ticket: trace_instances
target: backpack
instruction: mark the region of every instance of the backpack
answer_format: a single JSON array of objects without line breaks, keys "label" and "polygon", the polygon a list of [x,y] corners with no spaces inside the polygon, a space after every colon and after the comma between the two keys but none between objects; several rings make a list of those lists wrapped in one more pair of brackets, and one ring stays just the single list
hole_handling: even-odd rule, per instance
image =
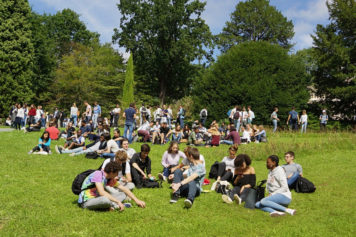
[{"label": "backpack", "polygon": [[205,118],[207,117],[207,113],[206,110],[203,110],[202,113],[202,117]]},{"label": "backpack", "polygon": [[209,178],[217,179],[218,175],[218,170],[219,162],[217,161],[211,166],[209,174]]},{"label": "backpack", "polygon": [[84,189],[81,188],[84,181],[89,175],[96,171],[96,170],[89,169],[81,173],[76,176],[72,183],[72,191],[75,195],[79,195],[83,190],[90,189],[96,186],[93,184]]},{"label": "backpack", "polygon": [[143,187],[148,188],[162,188],[162,181],[151,180],[149,179],[144,179],[143,182]]},{"label": "backpack", "polygon": [[86,153],[85,157],[89,159],[96,159],[100,156],[96,153],[98,152],[90,152]]},{"label": "backpack", "polygon": [[147,116],[147,110],[144,106],[141,110],[141,116],[144,118],[148,117]]},{"label": "backpack", "polygon": [[239,119],[240,117],[240,111],[236,111],[234,114],[233,119]]},{"label": "backpack", "polygon": [[265,191],[266,187],[264,186],[263,185],[268,181],[266,180],[262,180],[262,182],[261,180],[255,189],[256,189],[256,202],[257,202],[264,198],[265,196]]},{"label": "backpack", "polygon": [[228,109],[227,116],[230,117],[232,109],[230,109],[229,111]]},{"label": "backpack", "polygon": [[301,193],[311,193],[315,192],[316,188],[312,182],[303,177],[299,177],[296,182],[296,186],[295,188],[296,192]]}]

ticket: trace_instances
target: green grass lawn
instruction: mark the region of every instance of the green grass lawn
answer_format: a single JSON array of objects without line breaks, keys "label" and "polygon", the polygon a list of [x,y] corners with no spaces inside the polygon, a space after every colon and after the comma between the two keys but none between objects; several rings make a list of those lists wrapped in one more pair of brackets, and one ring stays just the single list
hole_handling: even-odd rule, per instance
[{"label": "green grass lawn", "polygon": [[[291,150],[296,153],[296,162],[302,164],[304,176],[313,181],[317,188],[314,194],[297,194],[293,190],[291,208],[297,209],[297,215],[277,218],[270,218],[268,214],[259,210],[249,210],[241,206],[224,204],[218,193],[206,193],[197,198],[192,208],[187,210],[182,207],[184,199],[180,199],[177,204],[169,205],[170,191],[166,183],[162,189],[135,189],[134,193],[148,205],[145,209],[134,207],[121,212],[99,212],[84,210],[77,206],[77,197],[71,193],[71,184],[75,176],[86,169],[99,167],[103,160],[90,160],[82,156],[73,157],[55,154],[47,156],[27,155],[28,151],[37,144],[39,133],[25,133],[15,131],[0,133],[0,182],[1,186],[0,201],[0,236],[170,236],[323,236],[356,236],[356,135],[349,133],[330,133],[326,134],[310,133],[305,135],[285,133],[270,134],[268,144],[258,144],[240,145],[238,153],[248,153],[253,160],[252,164],[256,171],[258,181],[268,177],[265,162],[268,155],[277,154],[281,159],[286,151]],[[219,161],[227,154],[228,146],[223,145],[215,148],[198,148],[206,159],[207,173],[215,160]],[[152,170],[154,175],[161,171],[161,157],[167,146],[157,146],[151,147]],[[53,153],[55,144],[63,144],[63,141],[56,141],[51,144]],[[132,145],[137,151],[141,145],[137,143]],[[208,185],[203,189],[210,189]]]}]

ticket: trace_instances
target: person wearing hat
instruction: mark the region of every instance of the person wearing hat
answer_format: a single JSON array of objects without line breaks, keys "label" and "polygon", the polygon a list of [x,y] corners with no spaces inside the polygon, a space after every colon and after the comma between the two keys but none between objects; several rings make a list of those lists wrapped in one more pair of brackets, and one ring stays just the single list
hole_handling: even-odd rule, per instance
[{"label": "person wearing hat", "polygon": [[328,116],[325,109],[321,111],[323,112],[322,113],[319,118],[320,122],[320,130],[322,131],[326,131],[326,127],[328,119]]}]

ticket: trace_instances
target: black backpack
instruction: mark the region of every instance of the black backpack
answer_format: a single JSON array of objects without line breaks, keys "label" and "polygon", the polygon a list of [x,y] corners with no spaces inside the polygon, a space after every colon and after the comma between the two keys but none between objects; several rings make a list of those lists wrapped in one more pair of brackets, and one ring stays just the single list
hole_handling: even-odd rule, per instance
[{"label": "black backpack", "polygon": [[239,119],[240,117],[240,111],[236,111],[234,114],[233,118],[235,119]]},{"label": "black backpack", "polygon": [[216,179],[217,179],[218,175],[218,170],[219,162],[217,161],[216,160],[212,166],[211,166],[209,174],[209,178]]},{"label": "black backpack", "polygon": [[206,110],[203,110],[202,113],[202,117],[205,118],[207,117],[207,113]]},{"label": "black backpack", "polygon": [[93,184],[84,189],[81,188],[84,181],[89,175],[96,171],[96,170],[89,169],[81,173],[76,176],[72,183],[72,191],[75,195],[79,195],[83,190],[89,189],[95,187],[95,184]]},{"label": "black backpack", "polygon": [[85,157],[89,159],[97,159],[99,156],[97,152],[89,152],[87,153],[86,153]]},{"label": "black backpack", "polygon": [[312,182],[303,177],[299,177],[296,182],[296,186],[295,189],[297,193],[311,193],[315,192],[316,188]]}]

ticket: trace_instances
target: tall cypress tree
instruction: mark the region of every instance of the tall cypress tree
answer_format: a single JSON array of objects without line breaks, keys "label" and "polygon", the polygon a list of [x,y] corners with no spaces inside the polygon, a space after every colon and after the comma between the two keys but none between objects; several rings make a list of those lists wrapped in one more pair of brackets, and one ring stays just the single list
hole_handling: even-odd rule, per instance
[{"label": "tall cypress tree", "polygon": [[132,54],[131,54],[128,61],[126,70],[125,83],[124,81],[123,94],[122,103],[123,109],[124,109],[128,108],[129,104],[133,102],[134,102],[134,71],[133,58]]},{"label": "tall cypress tree", "polygon": [[10,105],[15,102],[28,102],[33,97],[33,93],[29,88],[31,81],[33,63],[34,49],[31,40],[31,33],[29,20],[30,8],[27,0],[7,0],[5,1],[0,1],[0,116],[6,115],[9,111]]}]

